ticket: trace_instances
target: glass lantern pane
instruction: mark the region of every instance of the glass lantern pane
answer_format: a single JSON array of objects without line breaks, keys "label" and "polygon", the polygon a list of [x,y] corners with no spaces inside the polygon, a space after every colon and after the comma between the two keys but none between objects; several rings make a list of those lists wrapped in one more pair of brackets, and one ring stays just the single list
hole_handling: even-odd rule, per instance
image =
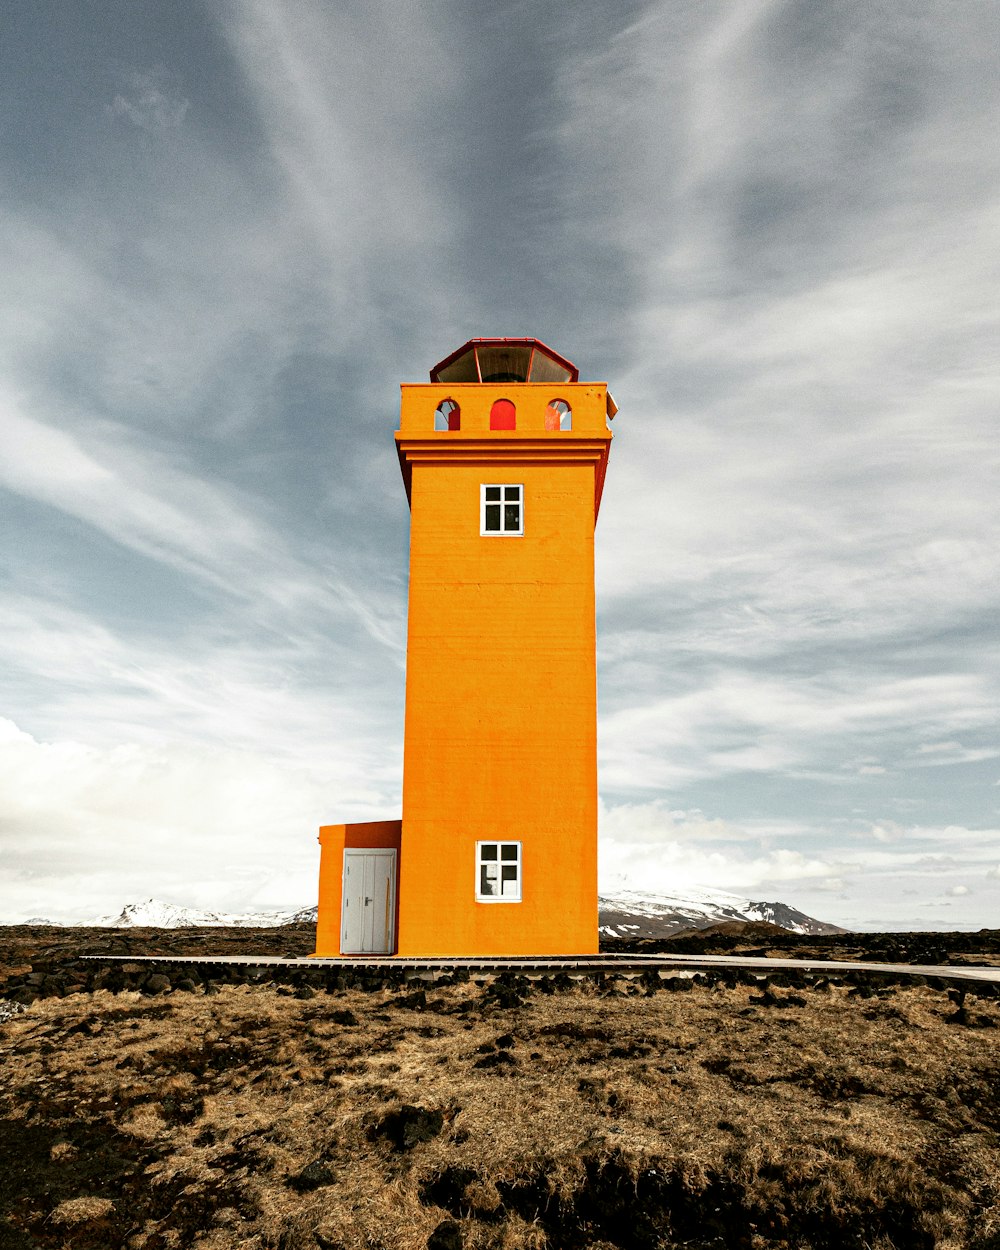
[{"label": "glass lantern pane", "polygon": [[531,365],[531,372],[530,381],[551,383],[570,382],[572,375],[570,371],[547,355],[544,351],[536,347]]},{"label": "glass lantern pane", "polygon": [[527,382],[531,351],[530,347],[507,345],[478,346],[479,363],[483,383]]},{"label": "glass lantern pane", "polygon": [[461,383],[466,382],[477,383],[479,379],[476,369],[475,351],[471,348],[453,361],[438,373],[438,381],[442,383]]}]

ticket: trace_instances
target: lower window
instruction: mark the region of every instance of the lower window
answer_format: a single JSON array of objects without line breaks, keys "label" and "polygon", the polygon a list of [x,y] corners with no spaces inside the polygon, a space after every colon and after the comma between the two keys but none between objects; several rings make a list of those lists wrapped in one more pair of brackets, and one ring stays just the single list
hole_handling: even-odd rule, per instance
[{"label": "lower window", "polygon": [[476,901],[495,902],[521,902],[521,842],[482,841],[477,843]]}]

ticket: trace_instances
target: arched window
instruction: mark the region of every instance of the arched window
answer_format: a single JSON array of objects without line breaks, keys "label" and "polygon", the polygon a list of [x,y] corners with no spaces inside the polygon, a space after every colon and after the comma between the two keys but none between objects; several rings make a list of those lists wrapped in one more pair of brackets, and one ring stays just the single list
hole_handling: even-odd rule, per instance
[{"label": "arched window", "polygon": [[434,415],[434,431],[456,431],[460,429],[460,410],[458,404],[450,399],[445,399],[438,406]]},{"label": "arched window", "polygon": [[516,426],[516,412],[514,404],[506,399],[498,399],[493,403],[490,414],[490,430],[514,430]]},{"label": "arched window", "polygon": [[550,402],[545,412],[545,430],[550,431],[572,431],[572,413],[568,404],[559,398]]}]

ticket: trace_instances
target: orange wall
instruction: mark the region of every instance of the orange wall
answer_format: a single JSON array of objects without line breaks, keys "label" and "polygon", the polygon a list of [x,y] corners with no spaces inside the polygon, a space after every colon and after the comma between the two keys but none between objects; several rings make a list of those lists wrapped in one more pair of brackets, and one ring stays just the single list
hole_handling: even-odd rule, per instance
[{"label": "orange wall", "polygon": [[[318,832],[321,849],[316,947],[314,954],[318,956],[339,956],[341,951],[342,892],[344,853],[345,848],[377,849],[384,848],[400,850],[401,820],[387,821],[322,826]],[[398,936],[398,893],[397,889],[397,912],[395,920],[395,930]]]},{"label": "orange wall", "polygon": [[[593,543],[596,499],[610,440],[606,425],[606,389],[598,384],[404,386],[399,448],[412,499],[402,837],[399,892],[399,955],[581,954],[597,951],[597,828],[595,624]],[[482,903],[475,901],[475,843],[479,839],[522,842],[522,902]],[[521,483],[524,488],[524,536],[480,537],[480,483]],[[489,408],[500,397],[514,401],[518,418],[515,432],[488,430]],[[573,432],[544,431],[544,409],[557,397],[573,408]],[[461,406],[461,430],[433,433],[433,409],[448,396]]]}]

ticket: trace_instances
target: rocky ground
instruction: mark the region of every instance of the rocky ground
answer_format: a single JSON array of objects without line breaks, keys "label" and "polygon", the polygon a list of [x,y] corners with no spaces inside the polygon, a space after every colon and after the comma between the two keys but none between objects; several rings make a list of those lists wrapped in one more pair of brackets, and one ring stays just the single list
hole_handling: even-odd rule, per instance
[{"label": "rocky ground", "polygon": [[[915,983],[863,976],[741,975],[546,978],[445,976],[433,984],[320,970],[251,970],[169,964],[170,955],[255,952],[307,954],[312,931],[299,926],[278,930],[105,931],[0,928],[0,1074],[0,1250],[52,1247],[235,1250],[351,1250],[355,1247],[637,1250],[791,1247],[857,1250],[1000,1250],[1000,1004],[989,985],[963,994],[948,982],[948,962],[996,962],[998,935],[846,935],[795,946],[803,953],[886,959],[895,951],[941,965],[941,976]],[[726,949],[790,953],[781,934],[754,927],[676,939]],[[162,966],[80,964],[80,952],[130,954],[163,953]]]}]

